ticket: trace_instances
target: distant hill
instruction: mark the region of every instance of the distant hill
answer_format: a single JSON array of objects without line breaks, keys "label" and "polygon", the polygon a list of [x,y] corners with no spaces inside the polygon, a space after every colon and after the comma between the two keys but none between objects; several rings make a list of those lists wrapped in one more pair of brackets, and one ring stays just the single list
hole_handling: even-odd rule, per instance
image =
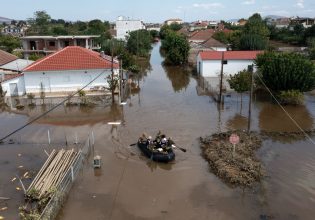
[{"label": "distant hill", "polygon": [[285,18],[285,16],[273,15],[268,15],[263,18],[264,19],[268,19],[275,20],[281,18]]},{"label": "distant hill", "polygon": [[13,19],[6,18],[4,17],[0,17],[0,24],[5,23],[10,24]]}]

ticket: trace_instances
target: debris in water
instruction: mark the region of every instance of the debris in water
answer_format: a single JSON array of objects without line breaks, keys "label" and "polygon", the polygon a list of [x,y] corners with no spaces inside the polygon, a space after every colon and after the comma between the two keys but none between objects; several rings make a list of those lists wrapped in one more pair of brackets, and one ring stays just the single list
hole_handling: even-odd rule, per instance
[{"label": "debris in water", "polygon": [[[204,158],[208,161],[211,169],[213,173],[222,179],[226,182],[235,186],[242,186],[251,187],[254,182],[259,182],[264,173],[261,163],[255,156],[255,151],[260,148],[262,142],[256,133],[251,133],[249,134],[243,131],[235,131],[237,132],[231,132],[217,133],[210,136],[204,138],[200,138],[201,146],[203,153]],[[229,138],[232,133],[236,133],[239,136],[240,142],[239,144],[235,145],[235,153],[233,150],[233,145],[229,142]]]},{"label": "debris in water", "polygon": [[19,153],[18,156],[19,157],[21,157],[23,155]]},{"label": "debris in water", "polygon": [[106,124],[111,125],[120,125],[122,123],[120,122],[109,122]]},{"label": "debris in water", "polygon": [[22,189],[20,187],[16,187],[16,190],[20,191]]},{"label": "debris in water", "polygon": [[0,211],[4,211],[8,209],[8,207],[2,207],[1,209],[0,207]]},{"label": "debris in water", "polygon": [[25,179],[26,177],[27,176],[29,172],[25,172],[23,176]]},{"label": "debris in water", "polygon": [[16,180],[16,177],[15,177],[10,181],[13,182]]},{"label": "debris in water", "polygon": [[23,166],[18,166],[18,168],[23,168]]}]

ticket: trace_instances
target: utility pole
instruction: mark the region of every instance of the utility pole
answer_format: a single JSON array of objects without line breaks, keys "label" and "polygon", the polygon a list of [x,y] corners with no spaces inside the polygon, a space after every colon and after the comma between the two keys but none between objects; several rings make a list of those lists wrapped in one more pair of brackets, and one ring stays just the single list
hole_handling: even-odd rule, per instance
[{"label": "utility pole", "polygon": [[249,103],[248,118],[248,125],[247,132],[250,133],[251,125],[251,109],[252,103],[253,87],[253,80],[254,82],[253,78],[254,80],[253,73],[254,75],[253,66],[252,64],[250,71],[251,73],[251,84],[250,88]]},{"label": "utility pole", "polygon": [[114,59],[113,54],[114,56],[113,51],[113,40],[111,40],[111,80],[112,86],[111,91],[112,89],[111,93],[112,91],[112,103],[116,102],[115,101],[114,99],[115,99],[114,94],[115,90],[114,92],[115,88],[113,87],[114,83],[114,69],[113,62],[114,64]]},{"label": "utility pole", "polygon": [[221,104],[222,100],[222,90],[223,84],[222,86],[223,82],[223,73],[224,57],[224,52],[222,51],[221,63],[221,67],[220,80],[220,88],[218,102],[219,103]]}]

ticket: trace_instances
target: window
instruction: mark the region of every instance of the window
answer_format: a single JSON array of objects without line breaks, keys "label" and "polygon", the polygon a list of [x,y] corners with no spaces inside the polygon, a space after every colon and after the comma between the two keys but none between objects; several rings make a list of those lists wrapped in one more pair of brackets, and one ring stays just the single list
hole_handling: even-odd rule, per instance
[{"label": "window", "polygon": [[50,47],[55,47],[55,42],[54,41],[50,41],[49,44]]}]

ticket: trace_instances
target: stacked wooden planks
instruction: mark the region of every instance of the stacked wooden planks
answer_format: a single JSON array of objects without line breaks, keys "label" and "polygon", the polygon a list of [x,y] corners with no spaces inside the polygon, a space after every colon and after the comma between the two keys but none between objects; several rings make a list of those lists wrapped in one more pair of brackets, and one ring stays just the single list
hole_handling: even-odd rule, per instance
[{"label": "stacked wooden planks", "polygon": [[35,190],[38,194],[38,199],[40,199],[52,190],[57,188],[60,184],[66,175],[70,172],[70,168],[80,155],[80,153],[76,152],[72,149],[73,150],[65,150],[63,149],[58,151],[54,150],[51,152],[48,158],[34,179],[26,192],[30,192],[30,190]]}]

